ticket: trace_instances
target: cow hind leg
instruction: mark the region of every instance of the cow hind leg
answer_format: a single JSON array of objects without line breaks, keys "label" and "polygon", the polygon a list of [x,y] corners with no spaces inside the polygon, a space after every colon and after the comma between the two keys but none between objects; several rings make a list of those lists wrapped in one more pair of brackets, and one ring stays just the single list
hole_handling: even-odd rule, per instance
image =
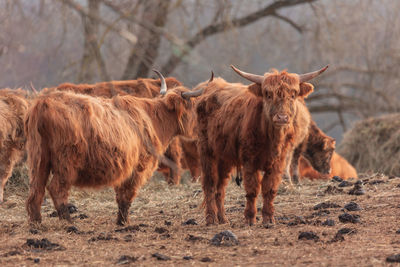
[{"label": "cow hind leg", "polygon": [[261,186],[260,187],[261,176],[260,178],[260,173],[258,171],[254,171],[244,168],[243,167],[244,175],[244,186],[246,193],[246,205],[244,213],[246,222],[250,225],[253,225],[256,221],[256,216],[257,212],[256,205],[257,196],[259,195]]},{"label": "cow hind leg", "polygon": [[118,208],[117,225],[121,225],[121,226],[129,223],[129,214],[128,216],[129,209],[133,200],[136,196],[140,186],[140,185],[136,182],[140,180],[133,178],[135,177],[131,177],[131,178],[127,180],[119,186],[115,187],[114,189],[116,193],[116,199],[118,206]]},{"label": "cow hind leg", "polygon": [[0,188],[0,203],[1,205],[4,201],[4,189],[6,184],[12,173],[13,165],[15,165],[11,162],[6,162],[8,163],[4,164],[6,166],[0,166]]},{"label": "cow hind leg", "polygon": [[217,191],[218,176],[217,167],[215,160],[208,160],[203,166],[203,171],[202,186],[204,194],[204,198],[203,205],[205,206],[206,224],[208,225],[217,224],[217,209],[216,198],[215,198]]},{"label": "cow hind leg", "polygon": [[229,180],[229,168],[222,163],[220,163],[219,165],[218,163],[219,169],[219,179],[217,185],[217,190],[215,198],[218,211],[218,220],[220,224],[227,223],[228,221],[225,214],[224,202],[225,196],[225,189]]},{"label": "cow hind leg", "polygon": [[64,219],[71,222],[68,206],[68,201],[69,191],[71,187],[72,181],[76,180],[78,174],[74,171],[72,171],[72,174],[64,176],[59,174],[54,174],[52,179],[50,183],[47,188],[53,201],[53,203],[60,219]]}]

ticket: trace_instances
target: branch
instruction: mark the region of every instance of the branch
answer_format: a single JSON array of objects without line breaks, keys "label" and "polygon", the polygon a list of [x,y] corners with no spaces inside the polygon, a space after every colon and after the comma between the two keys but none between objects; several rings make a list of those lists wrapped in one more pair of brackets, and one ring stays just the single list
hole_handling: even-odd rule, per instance
[{"label": "branch", "polygon": [[133,44],[137,44],[137,38],[135,35],[124,29],[120,29],[111,24],[99,16],[91,14],[85,10],[82,6],[76,3],[72,0],[58,0],[60,1],[72,8],[82,15],[90,18],[91,19],[96,21],[106,26],[113,31],[117,33],[122,37],[128,41]]},{"label": "branch", "polygon": [[289,24],[300,33],[304,32],[303,31],[303,28],[287,17],[280,15],[276,13],[271,15],[286,22]]}]

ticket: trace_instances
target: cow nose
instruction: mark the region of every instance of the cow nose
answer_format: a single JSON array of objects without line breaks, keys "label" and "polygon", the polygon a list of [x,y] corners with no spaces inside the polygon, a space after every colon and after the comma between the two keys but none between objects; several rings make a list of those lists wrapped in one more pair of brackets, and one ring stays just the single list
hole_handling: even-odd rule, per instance
[{"label": "cow nose", "polygon": [[284,114],[276,114],[275,118],[275,122],[280,123],[287,123],[289,119],[288,115]]}]

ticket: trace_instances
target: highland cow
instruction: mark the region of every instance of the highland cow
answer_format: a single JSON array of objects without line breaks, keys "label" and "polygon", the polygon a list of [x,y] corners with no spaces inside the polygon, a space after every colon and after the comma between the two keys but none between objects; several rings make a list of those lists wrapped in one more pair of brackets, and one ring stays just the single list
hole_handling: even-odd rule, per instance
[{"label": "highland cow", "polygon": [[[202,168],[202,183],[207,224],[223,223],[227,222],[224,206],[225,190],[231,169],[236,166],[242,166],[247,201],[244,214],[247,223],[251,225],[255,223],[256,215],[256,199],[261,190],[264,201],[262,211],[263,223],[275,222],[273,216],[274,211],[273,202],[282,178],[283,171],[287,155],[293,148],[298,133],[308,128],[308,124],[302,125],[296,119],[301,112],[310,113],[301,101],[313,91],[313,85],[306,82],[325,71],[327,67],[315,72],[300,75],[275,71],[267,73],[262,76],[243,72],[233,67],[238,74],[254,83],[248,86],[228,83],[222,79],[216,79],[205,87],[203,95],[197,100],[196,108],[199,131],[199,149]],[[263,177],[259,174],[264,171]]]},{"label": "highland cow", "polygon": [[21,160],[24,154],[25,146],[25,139],[23,123],[23,119],[28,107],[28,103],[25,97],[27,96],[26,91],[20,90],[2,89],[0,92],[0,205],[4,200],[4,188],[12,173],[13,168],[16,163]]},{"label": "highland cow", "polygon": [[[165,150],[172,138],[178,135],[190,135],[193,127],[193,110],[190,98],[197,96],[202,92],[191,92],[182,86],[166,91],[166,82],[162,79],[161,93],[163,97],[151,99],[138,98],[130,95],[122,96],[116,96],[111,99],[97,98],[91,96],[69,92],[54,91],[39,96],[34,100],[25,117],[25,131],[27,135],[26,145],[28,154],[28,165],[30,169],[30,191],[26,206],[31,222],[41,222],[40,209],[46,186],[49,192],[60,219],[71,220],[67,208],[68,194],[71,186],[95,188],[110,186],[114,187],[118,208],[117,224],[122,225],[128,222],[128,211],[132,201],[140,188],[149,178],[157,166],[159,157]],[[53,177],[48,185],[47,184],[51,172]]]}]

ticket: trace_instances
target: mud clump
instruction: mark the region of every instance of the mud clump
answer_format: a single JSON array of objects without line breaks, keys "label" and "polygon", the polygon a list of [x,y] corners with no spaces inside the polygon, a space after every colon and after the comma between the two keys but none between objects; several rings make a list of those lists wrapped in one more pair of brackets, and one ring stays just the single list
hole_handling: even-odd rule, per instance
[{"label": "mud clump", "polygon": [[298,235],[298,240],[312,240],[317,241],[319,240],[319,236],[313,232],[311,231],[307,232],[300,232],[299,237]]},{"label": "mud clump", "polygon": [[354,184],[350,182],[345,180],[341,182],[338,186],[339,187],[348,187],[353,185]]},{"label": "mud clump", "polygon": [[386,259],[387,262],[400,262],[400,254],[393,254],[395,255],[388,256]]},{"label": "mud clump", "polygon": [[188,235],[185,239],[187,241],[193,241],[191,242],[201,241],[205,240],[205,238],[198,236],[196,236],[189,234]]},{"label": "mud clump", "polygon": [[332,202],[326,201],[328,202],[322,202],[314,206],[313,209],[316,210],[331,208],[338,208],[341,206],[337,204]]},{"label": "mud clump", "polygon": [[186,260],[192,260],[195,259],[191,256],[184,256],[183,259]]},{"label": "mud clump", "polygon": [[342,178],[338,176],[334,176],[332,179],[333,182],[341,182],[344,180]]},{"label": "mud clump", "polygon": [[356,234],[357,232],[357,230],[352,228],[343,228],[339,229],[336,235],[345,235]]},{"label": "mud clump", "polygon": [[228,230],[225,230],[215,235],[210,241],[211,244],[215,246],[231,246],[238,245],[239,243],[237,236],[235,234]]},{"label": "mud clump", "polygon": [[334,226],[335,225],[335,221],[332,219],[329,219],[325,220],[325,221],[321,223],[321,225],[326,226]]},{"label": "mud clump", "polygon": [[131,262],[136,262],[138,259],[138,257],[130,256],[126,255],[122,255],[118,260],[118,261],[115,263],[121,265],[126,264],[133,263]]},{"label": "mud clump", "polygon": [[355,202],[351,202],[347,203],[344,207],[344,209],[346,209],[348,211],[358,211],[362,210],[360,206]]},{"label": "mud clump", "polygon": [[337,186],[328,185],[328,186],[324,192],[324,194],[339,194],[343,193],[343,189],[339,188],[335,187]]},{"label": "mud clump", "polygon": [[159,253],[155,253],[151,255],[153,256],[152,257],[156,258],[158,260],[163,261],[167,261],[171,259],[171,258],[165,255]]},{"label": "mud clump", "polygon": [[47,238],[44,238],[40,240],[38,239],[27,239],[25,246],[32,249],[37,249],[49,251],[61,251],[66,249],[66,248],[56,243],[54,243],[50,242]]},{"label": "mud clump", "polygon": [[198,225],[197,221],[194,219],[190,219],[188,220],[181,224],[184,225]]},{"label": "mud clump", "polygon": [[348,194],[353,195],[363,195],[365,194],[365,190],[364,189],[361,181],[356,183],[355,183],[353,188],[348,192]]},{"label": "mud clump", "polygon": [[131,225],[133,226],[129,226],[122,228],[116,229],[115,232],[125,233],[126,232],[136,232],[140,230],[140,227],[137,225]]},{"label": "mud clump", "polygon": [[70,226],[66,228],[66,232],[69,233],[79,234],[83,233],[81,232],[74,226]]},{"label": "mud clump", "polygon": [[360,216],[355,214],[344,213],[338,216],[339,220],[339,221],[343,223],[360,223]]},{"label": "mud clump", "polygon": [[101,233],[96,237],[91,237],[93,238],[89,239],[89,242],[104,241],[109,241],[113,240],[118,241],[118,238],[113,237],[110,233],[106,234],[107,233]]},{"label": "mud clump", "polygon": [[166,233],[169,231],[165,228],[161,227],[156,227],[155,230],[156,233],[161,234]]},{"label": "mud clump", "polygon": [[300,216],[296,216],[293,220],[287,223],[287,226],[295,226],[301,224],[308,224],[309,222],[304,219],[304,218]]},{"label": "mud clump", "polygon": [[209,257],[205,257],[200,260],[202,262],[212,262],[212,259]]}]

